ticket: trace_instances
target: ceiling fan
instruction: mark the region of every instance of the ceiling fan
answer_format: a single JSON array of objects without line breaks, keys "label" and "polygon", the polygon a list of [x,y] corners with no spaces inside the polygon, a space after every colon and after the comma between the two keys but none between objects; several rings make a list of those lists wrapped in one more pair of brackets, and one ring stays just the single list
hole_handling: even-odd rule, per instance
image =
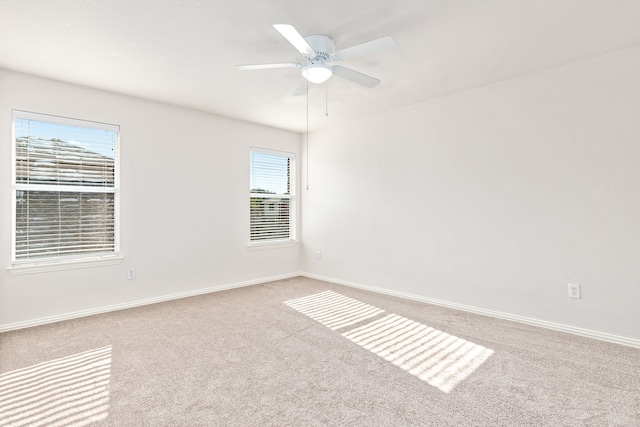
[{"label": "ceiling fan", "polygon": [[307,82],[318,84],[327,81],[333,74],[369,88],[376,87],[380,80],[351,69],[336,65],[331,66],[326,63],[338,62],[362,56],[398,46],[392,36],[386,36],[335,52],[335,42],[327,35],[313,35],[304,37],[290,24],[276,24],[272,26],[303,55],[306,63],[291,62],[264,64],[238,65],[237,69],[246,70],[280,68],[302,68],[301,73],[306,80],[301,83],[293,95],[304,95],[307,90]]}]

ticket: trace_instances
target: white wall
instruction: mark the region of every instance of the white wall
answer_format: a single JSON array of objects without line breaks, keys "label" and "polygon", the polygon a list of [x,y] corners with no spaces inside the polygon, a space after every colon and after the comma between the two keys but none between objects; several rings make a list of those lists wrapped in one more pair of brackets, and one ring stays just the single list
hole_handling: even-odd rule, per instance
[{"label": "white wall", "polygon": [[[253,145],[299,153],[300,138],[298,134],[161,104],[0,70],[0,306],[0,327],[55,316],[218,286],[225,286],[273,277],[295,274],[299,271],[299,246],[257,250],[248,248],[248,175],[249,147]],[[121,251],[125,259],[120,265],[13,276],[6,270],[11,260],[11,109],[16,109],[116,124],[121,126]],[[136,267],[136,280],[127,280],[127,269]]]},{"label": "white wall", "polygon": [[[507,81],[379,115],[339,128],[310,134],[310,190],[303,193],[303,270],[316,276],[451,302],[640,340],[640,78],[640,47],[630,49]],[[567,284],[574,281],[582,285],[582,300],[567,298]],[[316,251],[322,251],[322,260],[315,260]]]},{"label": "white wall", "polygon": [[[305,272],[315,275],[623,336],[640,340],[640,80],[640,47],[638,47],[382,114],[341,127],[311,134],[310,191],[303,191],[302,253],[297,246],[256,251],[248,248],[247,170],[249,145],[299,152],[299,135],[203,113],[0,70],[0,327],[201,289]],[[122,265],[15,276],[9,274],[11,238],[11,108],[118,124],[121,128],[122,183],[121,248],[125,258]],[[581,283],[583,299],[567,299],[567,282]],[[138,279],[126,281],[126,271],[135,266]],[[314,259],[317,250],[322,251],[322,261]],[[202,202],[185,207],[195,197]],[[172,203],[161,201],[170,192]]]}]

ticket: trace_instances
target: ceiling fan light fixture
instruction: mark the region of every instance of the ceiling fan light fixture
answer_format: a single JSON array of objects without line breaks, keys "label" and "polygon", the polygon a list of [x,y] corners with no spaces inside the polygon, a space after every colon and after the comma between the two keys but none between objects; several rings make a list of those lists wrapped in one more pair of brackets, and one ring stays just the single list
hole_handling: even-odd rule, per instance
[{"label": "ceiling fan light fixture", "polygon": [[332,76],[333,72],[332,68],[325,64],[311,64],[306,66],[302,70],[302,74],[309,82],[317,84],[322,83],[326,81]]}]

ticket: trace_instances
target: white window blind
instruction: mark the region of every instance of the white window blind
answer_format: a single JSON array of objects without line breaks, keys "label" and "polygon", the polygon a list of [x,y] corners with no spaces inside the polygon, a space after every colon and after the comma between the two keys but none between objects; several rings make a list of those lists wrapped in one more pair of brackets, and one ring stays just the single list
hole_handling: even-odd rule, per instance
[{"label": "white window blind", "polygon": [[251,243],[259,243],[295,240],[295,155],[291,153],[260,149],[252,147],[250,153],[250,239]]},{"label": "white window blind", "polygon": [[58,261],[68,259],[115,255],[118,250],[117,210],[118,198],[118,183],[117,174],[119,126],[18,111],[14,111],[13,122],[14,162],[14,219],[13,264],[20,264]]}]

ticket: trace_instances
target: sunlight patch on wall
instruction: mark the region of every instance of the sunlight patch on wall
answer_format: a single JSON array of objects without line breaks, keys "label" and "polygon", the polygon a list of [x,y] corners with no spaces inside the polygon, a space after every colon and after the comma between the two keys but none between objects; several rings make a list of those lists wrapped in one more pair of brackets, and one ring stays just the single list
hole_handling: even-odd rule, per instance
[{"label": "sunlight patch on wall", "polygon": [[97,349],[42,363],[18,370],[0,374],[0,425],[7,427],[40,426],[81,427],[104,419],[108,416],[109,404],[109,386],[111,370],[111,346]]},{"label": "sunlight patch on wall", "polygon": [[285,302],[285,304],[306,315],[333,330],[338,329],[355,324],[378,315],[384,312],[383,310],[342,295],[332,291],[326,291],[321,293]]},{"label": "sunlight patch on wall", "polygon": [[[341,334],[346,338],[399,367],[423,381],[446,393],[451,392],[455,386],[468,377],[495,352],[492,350],[395,314],[380,316],[385,311],[331,291],[326,291],[321,293],[284,302],[289,306],[334,330],[357,324],[361,325]],[[370,319],[366,324],[361,323]]]}]

